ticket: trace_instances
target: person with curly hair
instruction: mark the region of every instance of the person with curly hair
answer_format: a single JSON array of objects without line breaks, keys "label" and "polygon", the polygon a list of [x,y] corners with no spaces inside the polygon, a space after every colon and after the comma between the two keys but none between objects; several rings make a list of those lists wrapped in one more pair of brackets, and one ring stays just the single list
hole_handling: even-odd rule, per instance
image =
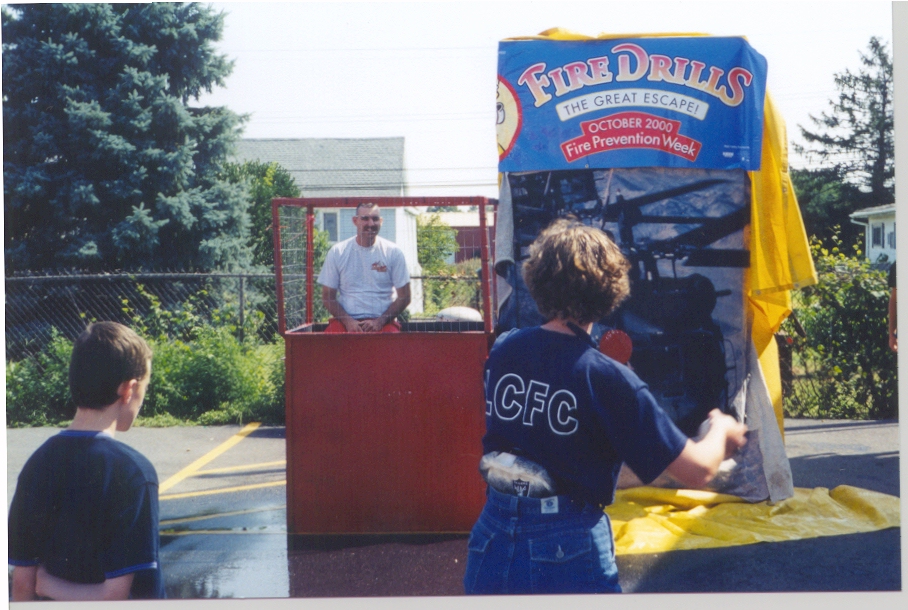
[{"label": "person with curly hair", "polygon": [[629,294],[628,263],[618,247],[604,232],[571,219],[558,219],[545,229],[532,244],[523,272],[526,285],[547,322],[537,327],[510,330],[499,337],[492,348],[484,370],[486,428],[480,470],[488,484],[486,505],[470,534],[464,584],[467,594],[588,593],[620,591],[611,526],[603,507],[613,502],[620,468],[625,462],[643,482],[650,482],[666,470],[685,485],[702,488],[717,474],[720,463],[745,444],[746,426],[715,409],[708,415],[708,431],[695,442],[678,429],[639,378],[630,369],[600,352],[589,336],[593,323],[614,311]]}]

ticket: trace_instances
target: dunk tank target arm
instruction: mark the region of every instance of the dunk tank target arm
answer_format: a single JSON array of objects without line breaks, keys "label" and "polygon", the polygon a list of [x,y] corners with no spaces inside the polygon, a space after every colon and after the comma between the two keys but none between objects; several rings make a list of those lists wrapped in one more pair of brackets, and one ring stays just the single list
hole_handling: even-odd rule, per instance
[{"label": "dunk tank target arm", "polygon": [[[361,198],[275,199],[272,203],[279,327],[285,342],[286,364],[287,512],[289,534],[340,534],[469,532],[484,503],[484,484],[478,472],[484,423],[482,370],[493,335],[488,234],[486,210],[495,206],[486,198]],[[321,293],[317,281],[315,212],[351,210],[363,202],[377,203],[386,219],[405,209],[433,206],[477,206],[479,218],[479,303],[483,319],[472,322],[447,322],[410,316],[399,333],[332,334],[321,332],[326,327],[318,311]],[[411,285],[422,279],[411,274]]]}]

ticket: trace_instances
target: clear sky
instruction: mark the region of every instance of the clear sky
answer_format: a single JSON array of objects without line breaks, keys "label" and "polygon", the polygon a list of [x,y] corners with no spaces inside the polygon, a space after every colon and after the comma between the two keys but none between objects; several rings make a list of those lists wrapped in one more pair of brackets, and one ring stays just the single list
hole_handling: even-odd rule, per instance
[{"label": "clear sky", "polygon": [[[498,41],[507,37],[533,35],[554,26],[584,34],[623,33],[696,32],[717,35],[744,35],[768,61],[768,88],[786,120],[790,141],[799,139],[798,125],[810,126],[808,115],[824,112],[835,93],[833,73],[860,68],[859,54],[874,35],[892,42],[891,2],[707,2],[688,0],[672,2],[599,2],[501,2],[215,3],[214,7],[227,13],[224,36],[218,48],[236,63],[226,87],[202,98],[201,103],[224,106],[251,115],[243,136],[248,138],[357,137],[405,137],[407,176],[411,195],[478,195],[496,197],[495,95]],[[804,168],[806,161],[792,155],[791,166]]]}]

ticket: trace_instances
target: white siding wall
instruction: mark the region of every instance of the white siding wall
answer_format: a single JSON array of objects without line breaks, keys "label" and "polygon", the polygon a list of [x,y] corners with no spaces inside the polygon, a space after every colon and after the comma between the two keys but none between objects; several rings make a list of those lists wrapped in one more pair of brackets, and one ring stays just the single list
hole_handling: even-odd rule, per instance
[{"label": "white siding wall", "polygon": [[895,233],[896,229],[895,214],[892,213],[869,217],[867,227],[865,231],[865,245],[867,257],[870,261],[875,262],[879,261],[885,256],[888,261],[896,261]]}]

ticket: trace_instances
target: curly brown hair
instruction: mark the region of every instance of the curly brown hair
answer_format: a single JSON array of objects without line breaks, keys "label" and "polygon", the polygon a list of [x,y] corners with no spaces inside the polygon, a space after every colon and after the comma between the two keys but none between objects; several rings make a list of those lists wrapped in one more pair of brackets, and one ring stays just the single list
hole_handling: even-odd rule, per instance
[{"label": "curly brown hair", "polygon": [[530,255],[523,268],[524,280],[541,314],[549,320],[556,318],[574,319],[583,324],[594,322],[613,312],[630,293],[628,274],[630,265],[618,247],[602,230],[584,225],[572,218],[556,219],[540,233],[530,247]]}]

